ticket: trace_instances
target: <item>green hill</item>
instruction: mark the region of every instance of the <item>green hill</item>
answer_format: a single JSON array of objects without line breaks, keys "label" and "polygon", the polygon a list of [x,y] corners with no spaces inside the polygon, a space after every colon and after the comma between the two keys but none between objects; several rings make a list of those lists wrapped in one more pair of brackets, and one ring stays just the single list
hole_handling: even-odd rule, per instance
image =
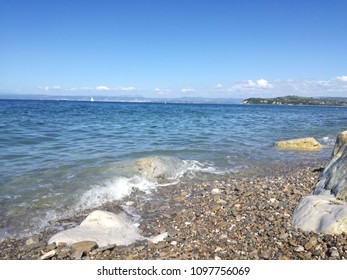
[{"label": "green hill", "polygon": [[282,96],[284,97],[268,98],[248,98],[241,103],[246,104],[253,104],[276,105],[302,105],[323,106],[347,106],[347,100],[346,100],[335,98],[327,99],[329,98],[314,98],[310,97],[290,96]]}]

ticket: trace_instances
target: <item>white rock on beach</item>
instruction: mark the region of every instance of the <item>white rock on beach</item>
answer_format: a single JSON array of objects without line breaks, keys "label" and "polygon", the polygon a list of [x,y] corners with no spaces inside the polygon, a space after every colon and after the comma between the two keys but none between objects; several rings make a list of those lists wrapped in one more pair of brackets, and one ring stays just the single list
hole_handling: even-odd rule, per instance
[{"label": "white rock on beach", "polygon": [[305,231],[311,231],[319,233],[332,234],[339,234],[347,232],[347,208],[346,204],[342,204],[335,199],[333,195],[328,196],[326,195],[311,195],[305,197],[301,200],[299,204],[294,211],[293,222],[296,226]]},{"label": "white rock on beach", "polygon": [[95,241],[99,247],[113,244],[122,245],[128,245],[138,240],[146,239],[138,232],[138,228],[134,225],[129,217],[124,213],[116,214],[105,211],[97,210],[88,215],[87,217],[80,225],[74,228],[63,231],[50,238],[48,244],[63,242],[69,245],[77,242],[86,241]]},{"label": "white rock on beach", "polygon": [[163,232],[165,233],[162,233],[156,236],[155,236],[147,239],[151,242],[156,244],[165,240],[165,238],[169,237],[168,236],[168,232]]},{"label": "white rock on beach", "polygon": [[294,225],[299,228],[306,231],[313,231],[318,233],[335,234],[347,233],[347,130],[338,135],[333,153],[333,157],[323,171],[312,195],[307,196],[303,198],[294,210],[293,221]]}]

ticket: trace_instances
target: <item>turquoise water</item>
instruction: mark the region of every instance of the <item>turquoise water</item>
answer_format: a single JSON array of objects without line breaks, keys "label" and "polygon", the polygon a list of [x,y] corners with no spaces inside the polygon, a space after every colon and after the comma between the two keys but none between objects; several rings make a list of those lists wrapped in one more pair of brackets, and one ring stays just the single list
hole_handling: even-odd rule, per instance
[{"label": "turquoise water", "polygon": [[[121,103],[49,101],[11,100],[0,100],[0,242],[3,238],[26,236],[47,226],[49,222],[107,202],[119,199],[130,194],[135,188],[147,193],[160,184],[137,172],[135,165],[136,161],[143,158],[156,156],[165,159],[172,172],[166,186],[185,180],[191,181],[232,174],[266,164],[289,163],[327,159],[331,152],[337,133],[347,129],[347,107],[316,107],[236,105]],[[312,136],[327,147],[319,152],[299,152],[279,151],[272,146],[274,142],[279,140]]]}]

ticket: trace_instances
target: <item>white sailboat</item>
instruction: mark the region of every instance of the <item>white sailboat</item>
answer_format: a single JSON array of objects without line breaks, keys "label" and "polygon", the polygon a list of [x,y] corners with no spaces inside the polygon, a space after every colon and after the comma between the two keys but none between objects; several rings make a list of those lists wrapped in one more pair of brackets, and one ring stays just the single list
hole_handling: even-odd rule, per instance
[{"label": "white sailboat", "polygon": [[94,100],[92,96],[90,99],[91,102],[94,102]]}]

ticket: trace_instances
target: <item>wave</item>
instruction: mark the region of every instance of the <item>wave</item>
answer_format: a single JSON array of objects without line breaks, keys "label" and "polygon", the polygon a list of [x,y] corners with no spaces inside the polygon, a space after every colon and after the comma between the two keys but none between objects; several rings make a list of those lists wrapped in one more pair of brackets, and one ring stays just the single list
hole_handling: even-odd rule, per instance
[{"label": "wave", "polygon": [[[141,218],[133,210],[131,204],[124,204],[123,200],[130,196],[135,192],[143,198],[150,199],[151,192],[159,187],[168,187],[187,180],[190,181],[198,180],[210,175],[223,175],[239,171],[234,168],[216,168],[212,162],[200,162],[196,160],[183,160],[173,157],[164,157],[156,156],[142,158],[129,162],[117,163],[113,165],[114,171],[114,175],[107,179],[101,179],[97,182],[89,184],[88,188],[79,188],[73,193],[66,193],[59,196],[62,201],[57,201],[58,196],[49,197],[49,200],[42,202],[43,197],[23,206],[17,205],[15,214],[8,213],[8,217],[11,222],[7,228],[0,228],[0,242],[9,237],[14,238],[22,238],[35,234],[47,227],[61,229],[53,222],[63,219],[70,218],[82,211],[98,208],[110,202],[115,202],[119,201],[121,207],[137,221]],[[92,173],[92,170],[88,170],[84,175],[89,177]],[[109,176],[111,167],[107,164],[106,168]],[[98,167],[99,170],[104,167]]]},{"label": "wave", "polygon": [[207,174],[222,175],[238,172],[239,168],[227,168],[223,169],[217,168],[211,163],[204,163],[194,160],[181,160],[177,158],[169,157],[145,157],[128,164],[128,167],[132,172],[127,171],[133,176],[125,177],[117,177],[110,180],[106,180],[99,184],[90,186],[90,189],[83,193],[80,198],[75,207],[76,211],[84,210],[97,207],[109,202],[121,200],[129,196],[135,191],[139,191],[146,195],[150,195],[151,191],[159,187],[172,186],[186,179],[191,180],[197,179],[203,173]]},{"label": "wave", "polygon": [[318,139],[317,139],[322,145],[331,148],[329,147],[334,147],[336,140],[336,136],[324,136],[326,137],[322,137]]}]

